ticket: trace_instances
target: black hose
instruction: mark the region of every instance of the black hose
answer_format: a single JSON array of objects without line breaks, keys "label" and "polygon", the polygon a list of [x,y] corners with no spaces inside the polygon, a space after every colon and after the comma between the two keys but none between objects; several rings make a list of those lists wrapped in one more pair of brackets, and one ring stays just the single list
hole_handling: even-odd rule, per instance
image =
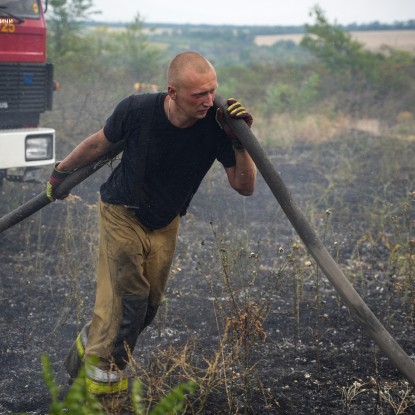
[{"label": "black hose", "polygon": [[226,112],[227,105],[225,100],[218,95],[214,101],[218,107],[222,108],[226,120],[250,155],[255,163],[258,169],[288,218],[308,250],[331,283],[347,305],[355,318],[365,329],[374,340],[380,349],[385,353],[398,369],[409,381],[415,388],[415,364],[384,327],[356,291],[327,250],[295,202],[292,196],[251,130],[244,121],[230,118]]},{"label": "black hose", "polygon": [[[71,189],[75,187],[117,156],[124,149],[124,141],[121,141],[111,147],[108,153],[97,160],[87,165],[76,170],[68,176],[65,179],[56,190],[56,194],[58,197],[70,193]],[[0,233],[20,222],[51,203],[45,192],[42,192],[24,204],[4,216],[0,218]]]}]

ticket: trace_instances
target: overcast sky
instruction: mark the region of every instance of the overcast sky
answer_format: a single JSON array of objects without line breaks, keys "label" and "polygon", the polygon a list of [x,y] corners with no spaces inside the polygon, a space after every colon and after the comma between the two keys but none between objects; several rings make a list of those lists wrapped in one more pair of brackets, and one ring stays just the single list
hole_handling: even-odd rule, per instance
[{"label": "overcast sky", "polygon": [[336,22],[340,24],[359,23],[369,23],[375,21],[386,23],[415,19],[415,0],[287,0],[283,1],[275,0],[211,0],[203,1],[181,0],[94,0],[95,9],[102,11],[102,15],[98,15],[93,19],[101,21],[115,21],[130,22],[138,12],[146,23],[181,23],[204,24],[257,25],[300,25],[313,22],[309,17],[310,10],[316,4],[320,5],[330,23]]}]

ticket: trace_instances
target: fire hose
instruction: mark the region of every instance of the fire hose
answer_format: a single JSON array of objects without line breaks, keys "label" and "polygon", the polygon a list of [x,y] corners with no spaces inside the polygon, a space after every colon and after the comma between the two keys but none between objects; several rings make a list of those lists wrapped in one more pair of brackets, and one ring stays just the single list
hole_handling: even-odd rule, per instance
[{"label": "fire hose", "polygon": [[[291,194],[265,153],[257,139],[245,122],[230,118],[225,109],[227,105],[225,100],[218,95],[215,100],[216,105],[224,110],[225,120],[231,127],[252,158],[265,181],[287,217],[309,252],[342,299],[348,307],[356,321],[361,324],[380,349],[415,388],[415,363],[405,352],[377,318],[357,292],[332,257],[295,202]],[[74,187],[111,160],[122,151],[124,142],[122,142],[111,148],[110,152],[97,161],[75,171],[63,181],[56,191],[57,195],[67,194]],[[44,192],[0,219],[0,233],[31,215],[50,203]]]},{"label": "fire hose", "polygon": [[[226,121],[231,127],[252,158],[265,181],[279,203],[282,209],[313,258],[351,311],[353,316],[364,328],[378,346],[393,363],[398,370],[415,386],[415,364],[412,360],[383,326],[353,287],[325,247],[297,205],[286,186],[268,158],[255,136],[245,123],[230,118],[224,110]],[[227,106],[226,101],[221,97],[216,97],[216,104],[223,109]]]},{"label": "fire hose", "polygon": [[[56,190],[56,194],[58,197],[70,193],[71,189],[78,185],[105,165],[111,161],[119,154],[123,151],[124,145],[124,141],[120,141],[112,147],[104,156],[93,162],[76,170],[67,177],[59,186]],[[42,192],[24,204],[4,216],[0,218],[0,234],[4,231],[25,219],[49,204],[52,201],[47,197],[45,192]]]}]

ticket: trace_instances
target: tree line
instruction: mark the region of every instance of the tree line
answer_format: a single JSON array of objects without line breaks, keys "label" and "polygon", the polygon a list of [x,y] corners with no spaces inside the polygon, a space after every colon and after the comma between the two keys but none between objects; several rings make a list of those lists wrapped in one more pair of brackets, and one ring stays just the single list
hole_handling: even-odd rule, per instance
[{"label": "tree line", "polygon": [[[117,99],[132,90],[134,83],[158,85],[164,90],[166,65],[175,54],[184,50],[196,50],[212,61],[217,69],[220,82],[219,90],[223,96],[234,95],[264,114],[286,111],[299,116],[317,111],[338,111],[361,116],[375,116],[392,119],[401,111],[411,111],[415,104],[415,56],[411,53],[387,47],[381,52],[367,51],[363,45],[353,39],[346,29],[329,22],[320,7],[315,6],[311,13],[314,23],[303,27],[304,36],[300,45],[288,41],[276,43],[272,46],[257,46],[254,41],[255,35],[265,33],[261,27],[238,27],[220,26],[213,29],[208,26],[168,27],[161,25],[162,31],[155,31],[155,26],[149,27],[138,15],[120,31],[109,25],[92,27],[83,23],[91,19],[95,12],[92,0],[49,0],[50,9],[48,15],[48,57],[55,65],[58,76],[71,86],[78,85],[82,89],[93,82],[98,89],[100,84],[110,85]],[[386,25],[391,28],[411,28],[415,22],[411,20],[404,24]],[[379,29],[381,25],[376,22],[366,26]]]},{"label": "tree line", "polygon": [[[144,28],[149,29],[162,29],[171,31],[175,31],[179,33],[188,33],[196,31],[203,31],[211,33],[216,32],[229,31],[229,30],[248,33],[252,36],[265,35],[298,34],[305,33],[305,25],[257,25],[253,26],[241,25],[231,25],[221,24],[217,25],[207,24],[160,23],[144,22]],[[360,31],[415,30],[415,19],[410,19],[405,21],[396,21],[392,23],[387,23],[376,21],[365,23],[352,23],[344,25],[336,24],[339,29],[349,32],[356,31]],[[99,27],[104,25],[109,27],[121,29],[126,27],[129,23],[121,22],[104,22],[97,20],[87,20],[81,23],[86,27]]]}]

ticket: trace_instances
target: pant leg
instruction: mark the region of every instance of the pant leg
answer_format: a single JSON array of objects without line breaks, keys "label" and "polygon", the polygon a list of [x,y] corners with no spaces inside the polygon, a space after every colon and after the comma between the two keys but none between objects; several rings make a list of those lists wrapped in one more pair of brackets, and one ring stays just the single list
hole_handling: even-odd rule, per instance
[{"label": "pant leg", "polygon": [[151,248],[144,264],[144,273],[150,286],[149,299],[149,306],[158,306],[161,302],[167,284],[168,278],[170,273],[175,251],[179,229],[180,219],[178,215],[170,224],[163,228],[149,233]]},{"label": "pant leg", "polygon": [[151,247],[149,239],[145,231],[128,209],[120,205],[114,205],[101,202],[99,207],[100,211],[100,239],[96,299],[85,355],[97,357],[104,362],[110,362],[115,357],[117,366],[124,366],[125,354],[118,350],[117,356],[112,356],[115,348],[121,349],[125,352],[124,341],[129,341],[128,347],[132,350],[139,332],[142,328],[147,310],[148,299],[150,292],[150,284],[144,273],[144,261]]},{"label": "pant leg", "polygon": [[[128,351],[133,351],[138,335],[154,318],[162,297],[170,271],[176,244],[180,217],[175,218],[172,223],[160,230],[149,230],[139,224],[134,213],[122,206],[100,203],[99,207],[100,211],[100,239],[97,284],[96,302],[85,348],[86,372],[88,389],[95,394],[106,394],[119,393],[126,389],[128,384],[118,369],[123,369],[128,360]],[[72,362],[79,362],[79,355],[74,360],[73,355],[80,348],[72,347]]]},{"label": "pant leg", "polygon": [[179,215],[171,223],[164,228],[150,233],[151,249],[144,263],[144,272],[150,284],[150,292],[148,300],[148,307],[144,322],[143,329],[152,323],[156,315],[164,293],[170,272],[175,250],[179,228]]},{"label": "pant leg", "polygon": [[178,215],[167,227],[156,230],[150,230],[141,225],[132,211],[120,205],[105,204],[100,202],[100,243],[98,268],[96,301],[85,354],[95,356],[105,361],[113,360],[118,367],[123,368],[127,360],[126,345],[132,353],[139,333],[153,320],[166,286],[174,255],[179,227],[179,219]]}]

